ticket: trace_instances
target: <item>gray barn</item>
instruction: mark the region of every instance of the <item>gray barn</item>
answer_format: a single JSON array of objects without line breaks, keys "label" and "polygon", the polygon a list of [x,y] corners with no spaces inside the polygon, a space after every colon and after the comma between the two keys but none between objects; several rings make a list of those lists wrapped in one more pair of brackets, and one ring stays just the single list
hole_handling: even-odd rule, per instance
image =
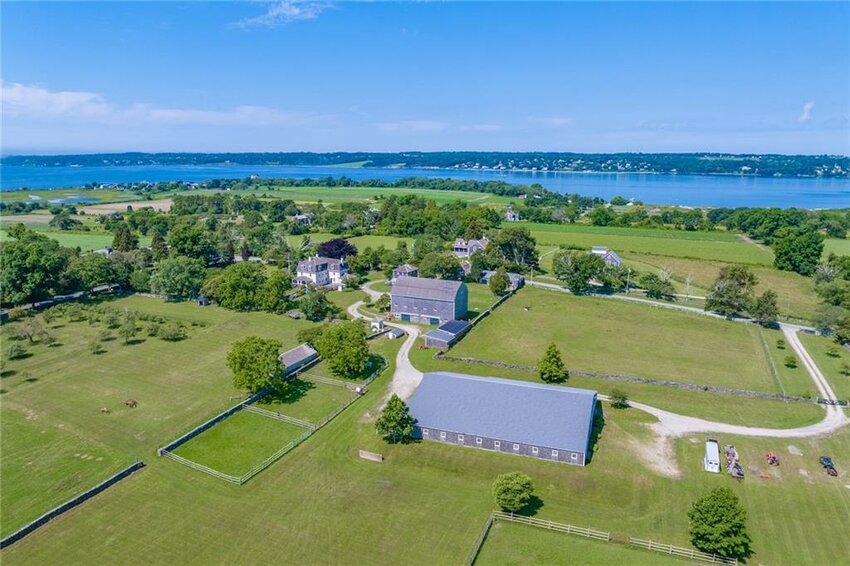
[{"label": "gray barn", "polygon": [[391,313],[403,321],[417,322],[427,324],[439,324],[452,320],[465,318],[468,310],[468,290],[464,283],[455,281],[402,276],[395,280],[391,290]]},{"label": "gray barn", "polygon": [[425,374],[409,405],[412,414],[417,420],[414,435],[419,438],[584,466],[588,457],[597,397],[595,391],[520,381],[440,372]]},{"label": "gray barn", "polygon": [[288,375],[296,371],[319,357],[315,349],[304,343],[288,351],[281,354],[278,358],[284,369],[284,375]]}]

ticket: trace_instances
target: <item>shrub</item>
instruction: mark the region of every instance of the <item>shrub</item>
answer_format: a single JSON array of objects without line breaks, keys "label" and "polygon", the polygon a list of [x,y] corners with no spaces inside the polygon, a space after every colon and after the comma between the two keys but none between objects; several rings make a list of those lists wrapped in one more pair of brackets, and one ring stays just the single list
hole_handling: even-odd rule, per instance
[{"label": "shrub", "polygon": [[828,349],[826,353],[829,357],[835,358],[839,357],[840,353],[839,347],[838,346],[833,344]]},{"label": "shrub", "polygon": [[846,362],[843,362],[840,368],[840,372],[844,375],[846,376],[850,376],[850,363]]},{"label": "shrub", "polygon": [[117,312],[109,311],[103,315],[103,321],[107,327],[113,329],[118,327],[121,323],[120,317]]},{"label": "shrub", "polygon": [[92,341],[89,345],[89,349],[92,354],[97,355],[104,353],[106,351],[100,342],[96,341]]},{"label": "shrub", "polygon": [[100,331],[99,331],[97,336],[99,341],[102,342],[108,341],[112,339],[113,338],[112,334],[108,330],[104,329]]},{"label": "shrub", "polygon": [[620,409],[627,408],[629,407],[629,402],[627,394],[623,391],[619,389],[613,389],[610,394],[609,397],[612,407]]},{"label": "shrub", "polygon": [[527,475],[521,472],[513,472],[504,474],[498,476],[492,487],[492,491],[496,505],[505,511],[518,512],[528,504],[531,499],[533,492],[533,484],[531,478]]},{"label": "shrub", "polygon": [[22,307],[14,307],[8,311],[8,320],[13,321],[18,320],[24,316],[25,312]]},{"label": "shrub", "polygon": [[26,355],[26,351],[23,347],[18,344],[10,344],[7,349],[7,359],[16,359],[24,357]]},{"label": "shrub", "polygon": [[785,349],[786,345],[786,343],[784,339],[777,339],[776,344],[777,348],[780,349]]},{"label": "shrub", "polygon": [[152,337],[157,336],[161,328],[159,324],[155,322],[150,322],[146,327],[146,332],[147,336]]},{"label": "shrub", "polygon": [[792,355],[789,355],[784,358],[784,365],[789,368],[794,369],[792,368],[797,368],[798,362],[796,356]]},{"label": "shrub", "polygon": [[181,325],[175,322],[169,322],[161,327],[158,334],[159,338],[168,341],[179,341],[185,339],[187,335],[185,328]]}]

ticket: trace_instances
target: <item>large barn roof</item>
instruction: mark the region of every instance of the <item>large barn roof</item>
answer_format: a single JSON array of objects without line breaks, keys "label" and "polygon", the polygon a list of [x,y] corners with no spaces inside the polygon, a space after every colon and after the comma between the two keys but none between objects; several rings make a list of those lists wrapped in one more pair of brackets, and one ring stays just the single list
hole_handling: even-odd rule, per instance
[{"label": "large barn roof", "polygon": [[456,281],[436,279],[403,276],[396,279],[392,286],[391,295],[438,300],[443,301],[453,301],[455,298],[459,289],[463,283]]},{"label": "large barn roof", "polygon": [[318,354],[315,349],[314,349],[305,343],[298,346],[288,351],[281,354],[278,359],[286,368],[310,358],[317,356]]},{"label": "large barn roof", "polygon": [[419,421],[419,426],[531,445],[585,453],[587,449],[592,426],[592,417],[596,401],[596,392],[567,387],[444,372],[426,373],[409,404],[413,416]]}]

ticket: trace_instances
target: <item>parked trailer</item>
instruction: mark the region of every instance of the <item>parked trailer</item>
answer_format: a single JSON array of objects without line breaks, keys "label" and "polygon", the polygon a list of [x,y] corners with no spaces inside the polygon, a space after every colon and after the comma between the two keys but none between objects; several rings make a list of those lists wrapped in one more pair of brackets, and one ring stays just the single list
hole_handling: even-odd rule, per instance
[{"label": "parked trailer", "polygon": [[705,443],[705,447],[704,468],[706,472],[716,473],[720,473],[721,470],[720,465],[719,444],[717,440],[708,438]]}]

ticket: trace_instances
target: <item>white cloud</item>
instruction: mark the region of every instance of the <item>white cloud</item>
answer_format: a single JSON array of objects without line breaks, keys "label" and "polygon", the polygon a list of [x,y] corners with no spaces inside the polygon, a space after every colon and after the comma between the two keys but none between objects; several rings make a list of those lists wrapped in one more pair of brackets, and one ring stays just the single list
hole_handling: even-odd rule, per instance
[{"label": "white cloud", "polygon": [[95,122],[114,125],[149,124],[193,125],[202,126],[287,126],[305,123],[321,118],[311,113],[284,112],[270,107],[244,105],[225,110],[209,110],[182,108],[162,108],[147,104],[135,104],[122,107],[108,102],[100,94],[82,91],[51,91],[40,86],[15,83],[1,83],[0,96],[2,100],[2,115],[9,117],[18,117],[52,122],[61,121],[76,121]]},{"label": "white cloud", "polygon": [[530,116],[527,120],[552,128],[560,128],[570,126],[574,123],[574,119],[569,117],[562,117],[552,116],[546,117]]},{"label": "white cloud", "polygon": [[332,4],[326,2],[320,2],[289,0],[280,0],[269,4],[265,13],[258,16],[244,19],[234,23],[238,27],[244,28],[261,27],[274,27],[295,21],[315,19]]},{"label": "white cloud", "polygon": [[812,117],[812,111],[815,105],[815,101],[809,101],[803,105],[801,114],[798,118],[798,122],[808,122]]}]

